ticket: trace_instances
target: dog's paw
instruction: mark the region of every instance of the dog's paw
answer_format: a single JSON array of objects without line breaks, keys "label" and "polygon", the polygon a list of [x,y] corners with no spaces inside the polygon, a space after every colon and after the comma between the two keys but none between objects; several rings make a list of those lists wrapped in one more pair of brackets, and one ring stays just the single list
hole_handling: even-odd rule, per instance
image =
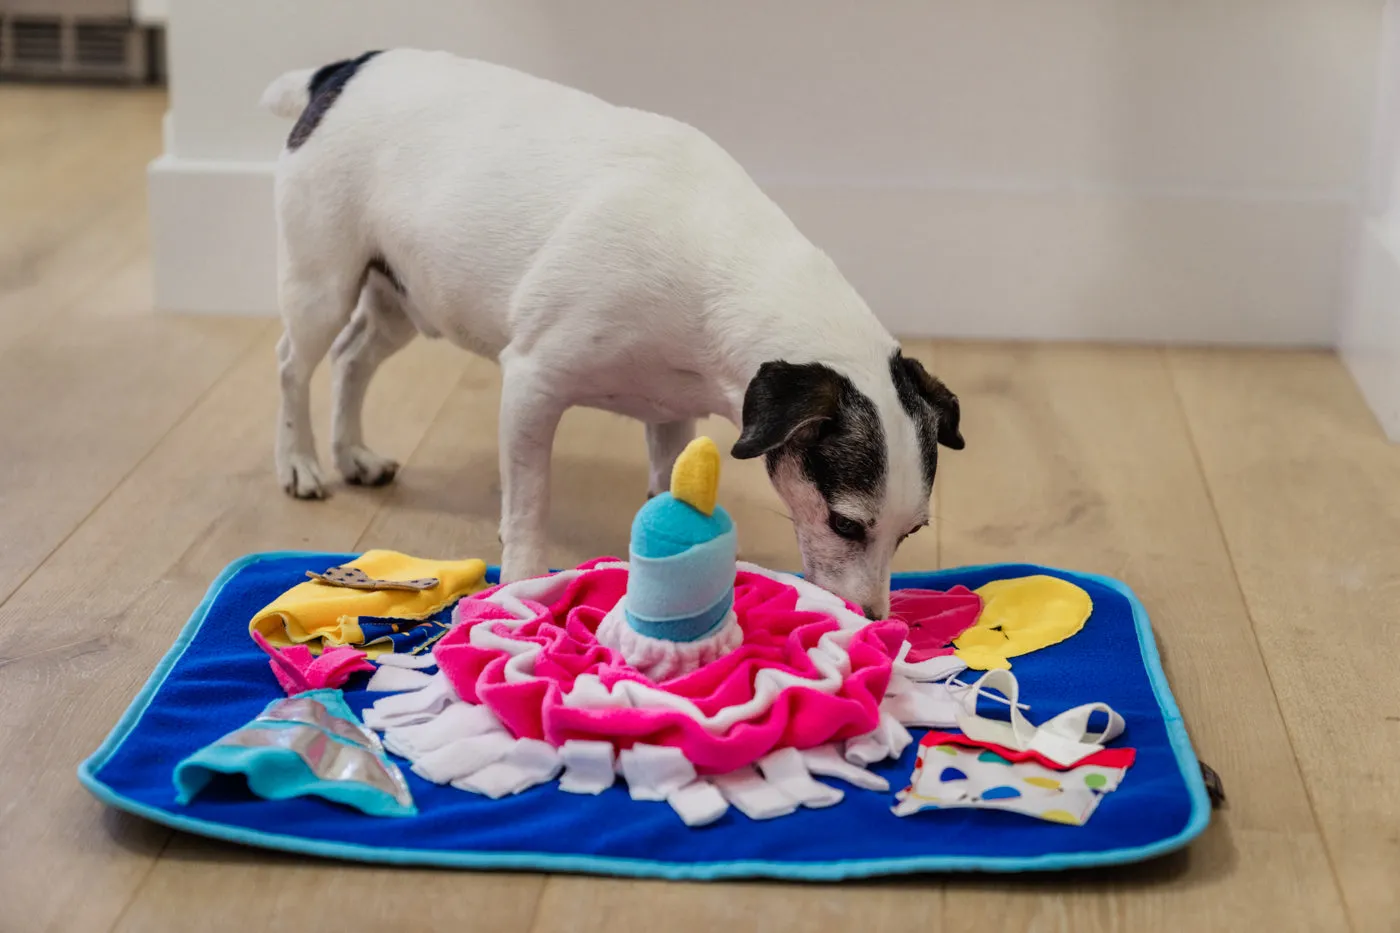
[{"label": "dog's paw", "polygon": [[357,446],[337,451],[336,456],[337,467],[347,482],[353,485],[378,486],[386,485],[394,480],[400,467],[399,462],[381,456],[366,448]]},{"label": "dog's paw", "polygon": [[326,499],[329,494],[321,478],[319,467],[313,458],[294,455],[279,467],[279,480],[284,491],[289,495],[298,499]]}]

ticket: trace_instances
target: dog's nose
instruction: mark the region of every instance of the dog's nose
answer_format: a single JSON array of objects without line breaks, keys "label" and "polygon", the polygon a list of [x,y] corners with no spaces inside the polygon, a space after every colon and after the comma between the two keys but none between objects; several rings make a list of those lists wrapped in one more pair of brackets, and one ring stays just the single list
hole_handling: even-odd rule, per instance
[{"label": "dog's nose", "polygon": [[864,614],[868,619],[875,620],[880,619],[884,616],[879,607],[875,604],[866,604],[861,607]]}]

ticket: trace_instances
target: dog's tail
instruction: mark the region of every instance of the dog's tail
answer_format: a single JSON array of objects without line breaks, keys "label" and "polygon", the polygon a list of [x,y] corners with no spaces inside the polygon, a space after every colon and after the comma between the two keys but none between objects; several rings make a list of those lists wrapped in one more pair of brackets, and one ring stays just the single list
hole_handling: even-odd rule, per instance
[{"label": "dog's tail", "polygon": [[260,105],[282,119],[293,119],[299,117],[309,103],[311,83],[317,69],[298,69],[286,73],[275,79],[264,91]]}]

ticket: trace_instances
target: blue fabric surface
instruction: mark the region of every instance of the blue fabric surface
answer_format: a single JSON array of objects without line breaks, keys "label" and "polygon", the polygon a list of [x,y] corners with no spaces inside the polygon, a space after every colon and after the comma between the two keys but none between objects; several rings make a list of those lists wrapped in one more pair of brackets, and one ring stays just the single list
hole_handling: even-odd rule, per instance
[{"label": "blue fabric surface", "polygon": [[[436,786],[406,772],[420,815],[388,822],[317,799],[259,801],[234,779],[213,783],[189,806],[177,805],[170,775],[177,761],[251,719],[280,692],[265,657],[246,635],[252,613],[312,570],[350,559],[353,554],[252,554],[227,570],[111,736],[79,770],[85,786],[109,804],[191,832],[279,849],[376,862],[585,872],[674,878],[779,877],[819,880],[926,871],[1059,869],[1136,861],[1179,848],[1203,831],[1210,811],[1195,757],[1160,669],[1147,619],[1127,589],[1110,580],[1020,564],[896,576],[895,587],[977,587],[990,580],[1036,573],[1059,575],[1087,589],[1094,601],[1094,612],[1080,635],[1012,662],[1034,722],[1084,702],[1105,701],[1125,717],[1128,732],[1114,744],[1136,747],[1137,761],[1084,827],[1049,824],[1016,814],[975,810],[925,811],[901,819],[890,814],[894,790],[906,784],[916,753],[912,745],[898,762],[875,766],[892,784],[884,795],[848,787],[842,804],[763,822],[750,821],[733,809],[712,826],[689,830],[665,804],[632,802],[621,784],[597,796],[569,795],[548,784],[497,802],[449,787]],[[359,712],[377,696],[363,693],[364,675],[356,675],[345,691],[350,706]]]},{"label": "blue fabric surface", "polygon": [[451,628],[453,603],[424,620],[411,620],[364,616],[358,618],[365,645],[390,644],[394,653],[405,654],[422,654],[430,651],[432,647]]}]

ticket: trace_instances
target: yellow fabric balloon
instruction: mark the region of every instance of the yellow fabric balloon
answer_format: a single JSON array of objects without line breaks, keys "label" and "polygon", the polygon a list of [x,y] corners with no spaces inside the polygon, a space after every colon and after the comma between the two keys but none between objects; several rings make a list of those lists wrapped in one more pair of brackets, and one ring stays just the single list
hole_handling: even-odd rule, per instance
[{"label": "yellow fabric balloon", "polygon": [[1092,599],[1081,587],[1046,574],[989,582],[975,592],[983,599],[983,608],[976,623],[954,640],[955,654],[974,670],[1010,669],[1009,658],[1025,654],[1063,641],[1080,631],[1092,612]]},{"label": "yellow fabric balloon", "polygon": [[674,498],[690,505],[705,515],[713,515],[717,503],[720,463],[719,450],[712,439],[702,436],[691,441],[676,460],[671,477],[671,493]]}]

